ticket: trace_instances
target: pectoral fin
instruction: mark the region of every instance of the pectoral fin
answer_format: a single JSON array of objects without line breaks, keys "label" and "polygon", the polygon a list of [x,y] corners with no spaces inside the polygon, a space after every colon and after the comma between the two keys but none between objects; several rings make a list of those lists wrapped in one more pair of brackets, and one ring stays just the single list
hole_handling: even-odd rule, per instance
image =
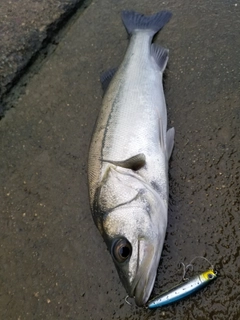
[{"label": "pectoral fin", "polygon": [[122,161],[118,161],[106,160],[102,160],[103,162],[107,162],[115,165],[121,167],[128,169],[130,169],[134,171],[136,171],[140,169],[145,166],[146,162],[146,158],[144,154],[142,153],[141,153]]}]

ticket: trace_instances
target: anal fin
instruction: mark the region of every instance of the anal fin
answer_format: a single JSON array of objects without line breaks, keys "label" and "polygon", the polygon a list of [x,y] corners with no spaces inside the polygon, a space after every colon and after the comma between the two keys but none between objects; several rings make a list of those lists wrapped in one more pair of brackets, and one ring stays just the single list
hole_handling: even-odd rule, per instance
[{"label": "anal fin", "polygon": [[104,92],[105,93],[111,81],[117,70],[117,68],[114,68],[110,69],[104,72],[100,75],[100,79],[102,86],[102,88]]}]

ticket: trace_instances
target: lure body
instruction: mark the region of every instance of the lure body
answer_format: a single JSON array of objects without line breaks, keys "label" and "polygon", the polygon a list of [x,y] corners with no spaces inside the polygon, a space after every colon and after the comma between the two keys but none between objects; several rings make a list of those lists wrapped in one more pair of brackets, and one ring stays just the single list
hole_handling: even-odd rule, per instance
[{"label": "lure body", "polygon": [[150,309],[152,309],[167,305],[180,300],[188,296],[206,286],[206,285],[217,277],[217,274],[212,268],[201,274],[193,277],[189,280],[188,281],[174,287],[168,291],[161,294],[150,301],[147,306]]}]

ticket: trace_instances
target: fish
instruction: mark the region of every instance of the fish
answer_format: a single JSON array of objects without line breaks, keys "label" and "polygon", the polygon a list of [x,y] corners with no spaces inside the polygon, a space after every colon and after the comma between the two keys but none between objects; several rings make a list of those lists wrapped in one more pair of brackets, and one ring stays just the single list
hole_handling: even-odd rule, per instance
[{"label": "fish", "polygon": [[160,307],[176,302],[196,292],[204,287],[217,277],[217,273],[214,269],[210,269],[200,274],[193,277],[187,281],[180,284],[163,293],[154,298],[149,302],[147,307],[150,309],[154,309]]},{"label": "fish", "polygon": [[122,283],[126,290],[129,297],[133,297],[138,306],[144,306],[148,300],[154,285],[165,237],[168,217],[168,165],[174,143],[174,128],[167,129],[167,112],[163,86],[163,73],[167,65],[169,53],[168,49],[152,43],[153,36],[170,20],[172,14],[168,11],[162,11],[147,17],[134,11],[122,11],[122,22],[131,38],[122,62],[116,70],[112,69],[103,74],[101,78],[102,85],[105,92],[90,145],[88,163],[88,177],[90,205],[94,222],[103,238],[111,255]]}]

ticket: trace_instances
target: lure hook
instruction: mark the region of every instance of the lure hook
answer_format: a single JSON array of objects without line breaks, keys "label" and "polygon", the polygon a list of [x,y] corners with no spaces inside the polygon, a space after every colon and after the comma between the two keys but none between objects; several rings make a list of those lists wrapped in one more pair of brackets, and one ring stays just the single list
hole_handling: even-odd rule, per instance
[{"label": "lure hook", "polygon": [[131,304],[128,300],[129,296],[128,294],[125,298],[125,302],[129,305],[132,306],[132,302]]},{"label": "lure hook", "polygon": [[[214,271],[214,265],[206,258],[202,256],[197,256],[193,258],[190,262],[190,263],[186,265],[182,262],[179,264],[183,267],[183,271],[182,280],[185,281],[189,280],[189,278],[185,277],[188,270],[193,271],[194,269],[193,262],[197,259],[202,259],[209,263],[209,264]],[[216,270],[215,273],[216,274],[217,274]]]},{"label": "lure hook", "polygon": [[197,256],[195,257],[190,261],[189,265],[193,265],[191,264],[197,259],[202,259],[209,263],[209,264],[214,271],[214,265],[206,258],[202,256]]},{"label": "lure hook", "polygon": [[188,270],[189,268],[192,272],[193,270],[193,265],[191,264],[185,265],[182,261],[181,264],[182,268],[183,266],[183,271],[182,280],[185,281],[189,280],[190,279],[185,277]]}]

